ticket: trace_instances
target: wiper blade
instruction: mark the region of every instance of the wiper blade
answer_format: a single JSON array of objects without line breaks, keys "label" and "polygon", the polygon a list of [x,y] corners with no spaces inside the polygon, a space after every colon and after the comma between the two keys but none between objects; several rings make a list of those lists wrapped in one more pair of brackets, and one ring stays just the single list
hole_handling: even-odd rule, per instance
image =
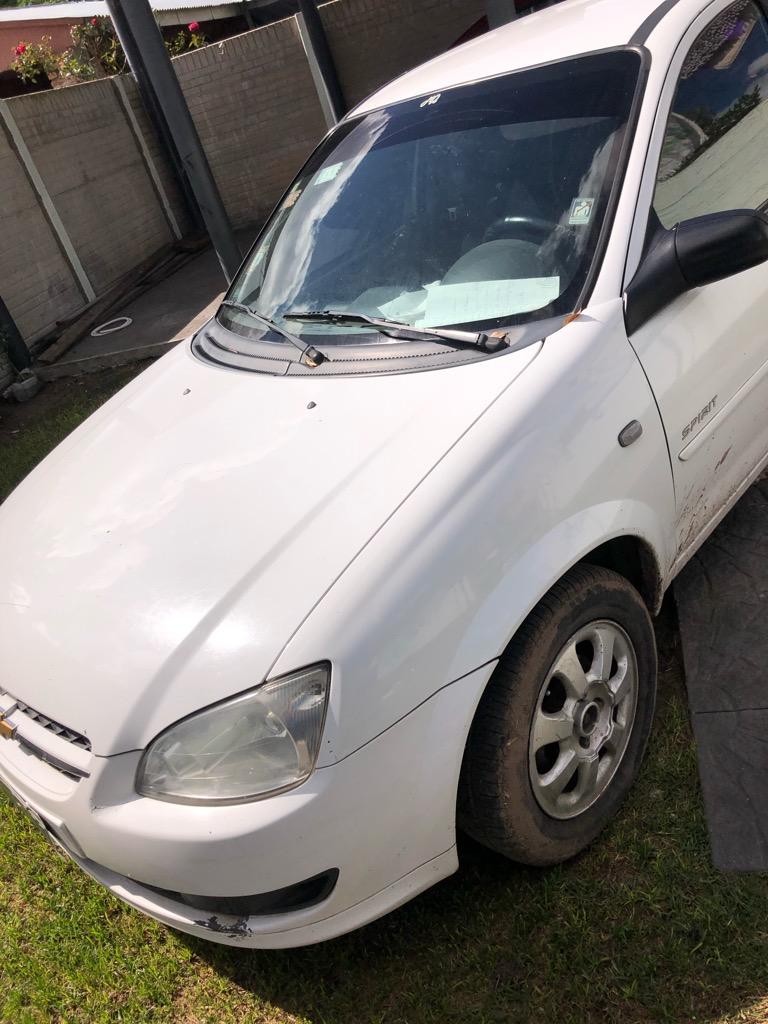
[{"label": "wiper blade", "polygon": [[234,309],[248,314],[266,327],[280,335],[300,352],[300,361],[314,369],[329,358],[309,344],[305,344],[302,340],[258,312],[247,304],[231,300],[223,300],[220,306]]},{"label": "wiper blade", "polygon": [[308,323],[319,323],[340,326],[371,326],[386,336],[406,340],[435,340],[470,345],[489,353],[497,352],[510,345],[506,332],[472,332],[443,328],[422,328],[389,320],[372,317],[361,313],[325,310],[323,311],[298,311],[284,314],[284,319]]}]

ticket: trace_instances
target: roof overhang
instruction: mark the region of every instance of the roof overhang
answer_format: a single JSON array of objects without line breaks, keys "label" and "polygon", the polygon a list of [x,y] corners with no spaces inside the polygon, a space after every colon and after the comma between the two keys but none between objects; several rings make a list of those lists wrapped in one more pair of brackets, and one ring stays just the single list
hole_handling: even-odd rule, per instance
[{"label": "roof overhang", "polygon": [[[75,2],[17,8],[0,9],[0,24],[27,25],[58,22],[73,23],[97,16],[108,16],[106,0],[80,0]],[[182,24],[195,20],[203,22],[244,15],[244,4],[235,0],[208,0],[204,3],[195,3],[188,0],[149,0],[160,26]],[[269,0],[254,0],[252,5],[255,9],[269,2]]]}]

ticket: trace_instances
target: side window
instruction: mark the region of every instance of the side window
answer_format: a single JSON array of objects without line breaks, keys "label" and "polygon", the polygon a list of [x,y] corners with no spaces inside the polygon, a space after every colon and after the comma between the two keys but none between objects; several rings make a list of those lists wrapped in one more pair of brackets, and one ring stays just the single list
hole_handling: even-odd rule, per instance
[{"label": "side window", "polygon": [[666,229],[692,217],[736,209],[760,209],[768,199],[768,21],[754,0],[738,0],[713,20],[697,39],[685,60],[667,127],[657,179],[653,208]]}]

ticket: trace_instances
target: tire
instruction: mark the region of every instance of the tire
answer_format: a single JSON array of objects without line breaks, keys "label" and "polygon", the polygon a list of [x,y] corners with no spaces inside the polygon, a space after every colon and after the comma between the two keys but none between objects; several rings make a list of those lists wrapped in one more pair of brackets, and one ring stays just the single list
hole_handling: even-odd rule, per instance
[{"label": "tire", "polygon": [[571,569],[546,595],[523,623],[501,658],[477,709],[465,751],[459,790],[458,825],[478,842],[520,863],[545,867],[568,860],[588,846],[617,812],[637,776],[651,730],[655,703],[657,662],[653,626],[642,598],[628,580],[611,570],[582,564]]}]

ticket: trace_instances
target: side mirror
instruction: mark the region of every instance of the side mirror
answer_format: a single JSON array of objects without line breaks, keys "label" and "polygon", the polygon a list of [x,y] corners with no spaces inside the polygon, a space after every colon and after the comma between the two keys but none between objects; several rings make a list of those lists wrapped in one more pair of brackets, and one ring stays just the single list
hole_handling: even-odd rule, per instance
[{"label": "side mirror", "polygon": [[761,214],[751,210],[736,210],[687,220],[670,230],[661,230],[656,236],[626,292],[626,323],[628,334],[632,335],[658,312],[687,291],[719,281],[768,261],[768,219]]}]

